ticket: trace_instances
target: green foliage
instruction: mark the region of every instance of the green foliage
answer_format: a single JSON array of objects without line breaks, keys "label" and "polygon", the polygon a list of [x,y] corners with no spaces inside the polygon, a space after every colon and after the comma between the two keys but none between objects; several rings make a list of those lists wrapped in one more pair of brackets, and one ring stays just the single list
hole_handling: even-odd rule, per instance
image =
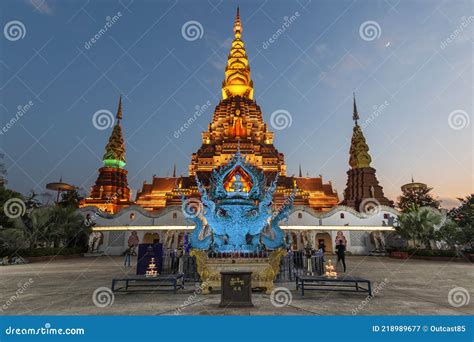
[{"label": "green foliage", "polygon": [[472,194],[464,199],[458,199],[462,202],[460,206],[451,210],[445,219],[441,213],[437,214],[435,210],[428,208],[420,208],[415,210],[411,210],[401,214],[398,219],[398,224],[395,228],[398,234],[403,238],[412,242],[414,247],[418,247],[422,245],[427,249],[431,249],[430,241],[438,241],[446,243],[454,254],[457,250],[466,252],[474,250],[474,198]]},{"label": "green foliage", "polygon": [[82,216],[77,213],[75,208],[71,207],[48,206],[28,210],[25,215],[13,221],[13,226],[0,231],[0,248],[4,249],[13,250],[21,249],[22,250],[46,247],[63,248],[81,248],[87,246],[88,236],[90,232],[90,228],[85,225]]},{"label": "green foliage", "polygon": [[460,206],[451,210],[448,215],[455,223],[460,228],[456,235],[457,243],[466,249],[474,249],[474,195],[472,194],[463,199],[459,198],[461,202]]},{"label": "green foliage", "polygon": [[435,240],[435,229],[442,224],[444,218],[442,214],[428,208],[422,208],[410,211],[406,213],[402,213],[398,218],[398,226],[395,226],[395,229],[400,236],[405,239],[413,242],[416,247],[418,242],[422,243],[427,249],[431,249],[430,241]]},{"label": "green foliage", "polygon": [[84,198],[79,193],[78,189],[74,189],[74,190],[63,192],[61,196],[61,201],[60,199],[59,205],[63,207],[71,207],[78,208],[79,206],[79,202]]},{"label": "green foliage", "polygon": [[440,203],[438,200],[434,199],[430,192],[433,188],[424,187],[426,188],[416,188],[408,189],[404,190],[398,201],[397,206],[403,213],[407,213],[411,211],[415,211],[423,207],[431,207],[439,209]]},{"label": "green foliage", "polygon": [[[12,228],[13,226],[13,221],[5,215],[4,204],[10,199],[15,198],[22,199],[23,201],[23,196],[19,193],[8,189],[2,186],[0,186],[0,209],[1,207],[0,214],[0,232],[5,229]],[[0,240],[0,244],[1,246],[1,242]]]}]

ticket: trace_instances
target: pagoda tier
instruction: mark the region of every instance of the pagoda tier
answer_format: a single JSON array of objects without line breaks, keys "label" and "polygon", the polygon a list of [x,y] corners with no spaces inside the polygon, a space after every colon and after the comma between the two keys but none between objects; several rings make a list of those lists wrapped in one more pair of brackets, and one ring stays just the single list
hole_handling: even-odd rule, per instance
[{"label": "pagoda tier", "polygon": [[128,171],[124,169],[108,167],[103,167],[99,169],[99,175],[95,185],[92,186],[89,197],[85,198],[81,203],[81,207],[92,205],[97,207],[104,212],[114,213],[118,211],[122,208],[130,205],[130,190],[128,186],[127,177]]},{"label": "pagoda tier", "polygon": [[221,101],[216,107],[212,121],[208,127],[208,131],[202,133],[202,145],[197,152],[192,155],[192,159],[189,169],[189,174],[193,175],[201,171],[209,171],[228,162],[232,156],[236,153],[239,146],[242,153],[252,163],[265,171],[277,171],[282,175],[286,175],[286,167],[283,154],[278,151],[273,144],[273,133],[269,131],[266,124],[263,120],[260,108],[254,100],[239,96],[235,96]]},{"label": "pagoda tier", "polygon": [[81,201],[79,207],[94,206],[105,212],[114,213],[131,204],[130,198],[131,198],[130,190],[128,186],[127,176],[128,172],[123,168],[126,164],[125,151],[125,145],[121,125],[122,115],[122,103],[120,96],[116,117],[116,124],[115,124],[108,142],[106,146],[103,161],[104,166],[99,169],[99,175],[95,184],[91,187],[90,196]]},{"label": "pagoda tier", "polygon": [[364,200],[376,204],[389,206],[393,206],[393,201],[391,201],[384,196],[383,189],[379,184],[376,175],[376,170],[370,166],[372,160],[369,152],[369,148],[366,142],[362,129],[358,124],[359,116],[354,95],[353,104],[353,119],[355,123],[351,142],[349,164],[351,168],[347,173],[348,176],[346,188],[344,192],[344,199],[341,204],[351,207],[358,211],[365,211]]},{"label": "pagoda tier", "polygon": [[[292,193],[295,182],[298,190],[293,204],[309,207],[317,211],[326,211],[337,205],[339,201],[338,195],[333,189],[331,183],[323,183],[321,177],[314,178],[304,177],[292,177],[280,176],[278,180],[278,186],[273,196],[274,204],[278,207],[282,205],[288,196]],[[144,183],[142,189],[137,193],[136,204],[148,210],[158,211],[172,205],[181,205],[181,194],[188,198],[193,197],[199,198],[200,195],[193,175],[183,177],[172,177],[166,178],[154,177],[152,183]],[[198,172],[198,177],[205,187],[209,187],[210,172]],[[274,172],[265,172],[268,186],[275,176]]]},{"label": "pagoda tier", "polygon": [[376,176],[376,170],[371,167],[366,167],[351,169],[347,172],[348,178],[346,188],[344,194],[344,199],[340,204],[348,206],[360,211],[361,204],[364,199],[375,199],[378,204],[393,207],[393,201],[388,200],[384,195],[382,186],[380,186]]}]

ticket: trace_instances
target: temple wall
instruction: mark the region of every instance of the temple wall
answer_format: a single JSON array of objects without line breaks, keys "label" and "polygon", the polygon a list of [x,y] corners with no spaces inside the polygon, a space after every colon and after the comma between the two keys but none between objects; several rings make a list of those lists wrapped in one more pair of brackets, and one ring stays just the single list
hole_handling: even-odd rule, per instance
[{"label": "temple wall", "polygon": [[[341,230],[347,240],[347,251],[355,255],[366,255],[375,248],[370,239],[370,232],[384,228],[389,229],[398,213],[394,209],[387,207],[381,207],[380,211],[371,216],[365,216],[347,207],[339,206],[326,213],[317,213],[309,208],[296,206],[290,214],[288,220],[280,223],[282,229],[291,234],[296,239],[293,245],[296,249],[303,250],[308,243],[314,248],[318,248],[318,240],[324,240],[327,254],[334,252],[334,243],[337,231]],[[133,230],[137,231],[140,242],[152,242],[156,239],[163,243],[165,250],[175,250],[185,231],[190,232],[193,228],[192,223],[185,220],[180,206],[170,207],[159,212],[149,212],[137,206],[132,206],[124,209],[114,215],[102,214],[93,207],[79,208],[79,213],[95,223],[95,229],[101,231],[104,237],[103,243],[98,250],[108,255],[121,255],[126,249],[129,236]],[[362,227],[366,230],[353,230],[343,227]]]}]

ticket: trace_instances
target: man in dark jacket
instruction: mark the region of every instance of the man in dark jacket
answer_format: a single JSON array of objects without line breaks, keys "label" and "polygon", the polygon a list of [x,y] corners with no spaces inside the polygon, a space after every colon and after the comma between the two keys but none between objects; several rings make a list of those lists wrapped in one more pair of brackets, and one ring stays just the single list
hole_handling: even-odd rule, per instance
[{"label": "man in dark jacket", "polygon": [[336,245],[337,263],[338,265],[341,260],[343,266],[344,272],[346,272],[345,253],[345,245],[341,243]]}]

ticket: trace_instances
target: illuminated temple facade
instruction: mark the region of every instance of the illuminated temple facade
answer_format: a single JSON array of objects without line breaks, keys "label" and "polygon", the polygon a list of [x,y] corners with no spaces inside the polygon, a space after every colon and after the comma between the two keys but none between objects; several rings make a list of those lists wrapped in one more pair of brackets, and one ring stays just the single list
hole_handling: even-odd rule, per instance
[{"label": "illuminated temple facade", "polygon": [[[198,151],[192,155],[188,176],[182,177],[162,178],[154,177],[150,183],[145,183],[137,195],[136,204],[148,210],[159,210],[171,205],[179,204],[181,192],[193,197],[199,196],[195,182],[195,174],[203,181],[208,180],[212,170],[228,162],[236,152],[239,145],[242,154],[254,165],[263,170],[270,182],[279,172],[278,188],[274,196],[274,202],[277,206],[282,204],[286,196],[290,194],[294,186],[298,186],[298,193],[294,203],[307,206],[317,211],[327,211],[338,203],[339,199],[330,182],[325,184],[321,178],[293,177],[286,175],[286,166],[283,153],[279,152],[273,143],[273,134],[263,119],[261,110],[254,98],[254,90],[250,70],[248,58],[242,38],[242,23],[238,12],[234,24],[234,37],[228,58],[224,80],[222,84],[222,99],[216,107],[214,113],[213,118],[206,131],[202,133],[202,144]],[[179,190],[175,189],[178,184]]]},{"label": "illuminated temple facade", "polygon": [[[350,150],[350,167],[343,203],[329,180],[325,182],[322,177],[303,177],[301,168],[298,176],[288,176],[284,156],[273,144],[273,133],[263,119],[262,112],[254,97],[254,90],[248,58],[242,36],[242,25],[238,9],[233,28],[234,36],[228,58],[222,88],[222,98],[214,111],[212,121],[202,135],[202,144],[192,156],[187,176],[177,176],[174,170],[172,177],[153,177],[149,183],[145,181],[133,200],[127,181],[124,139],[121,124],[123,117],[121,100],[118,107],[116,121],[103,158],[104,164],[99,170],[99,176],[88,197],[81,202],[81,213],[90,219],[97,207],[102,213],[95,219],[96,229],[106,233],[106,242],[121,231],[137,230],[144,242],[162,241],[174,249],[182,242],[184,231],[192,229],[181,214],[181,197],[196,198],[200,197],[195,178],[196,174],[204,186],[208,186],[212,170],[229,162],[238,149],[251,164],[264,172],[268,184],[279,174],[277,188],[273,196],[273,205],[280,208],[296,186],[293,212],[290,216],[287,228],[294,236],[293,242],[294,248],[301,248],[309,243],[314,246],[321,244],[321,234],[325,234],[323,240],[328,247],[332,245],[333,236],[338,227],[353,225],[363,226],[388,227],[396,211],[389,207],[393,204],[384,197],[382,188],[376,179],[375,170],[370,165],[368,147],[356,119]],[[379,213],[380,217],[363,220],[367,218],[359,213],[361,202],[370,197],[375,197],[386,210]],[[114,242],[108,241],[117,248],[108,249],[118,252],[123,246],[115,238]],[[299,223],[304,231],[312,227],[311,235],[298,228]],[[354,116],[358,115],[354,98]],[[324,222],[328,222],[331,228],[324,228]],[[347,220],[353,216],[354,221]]]}]

